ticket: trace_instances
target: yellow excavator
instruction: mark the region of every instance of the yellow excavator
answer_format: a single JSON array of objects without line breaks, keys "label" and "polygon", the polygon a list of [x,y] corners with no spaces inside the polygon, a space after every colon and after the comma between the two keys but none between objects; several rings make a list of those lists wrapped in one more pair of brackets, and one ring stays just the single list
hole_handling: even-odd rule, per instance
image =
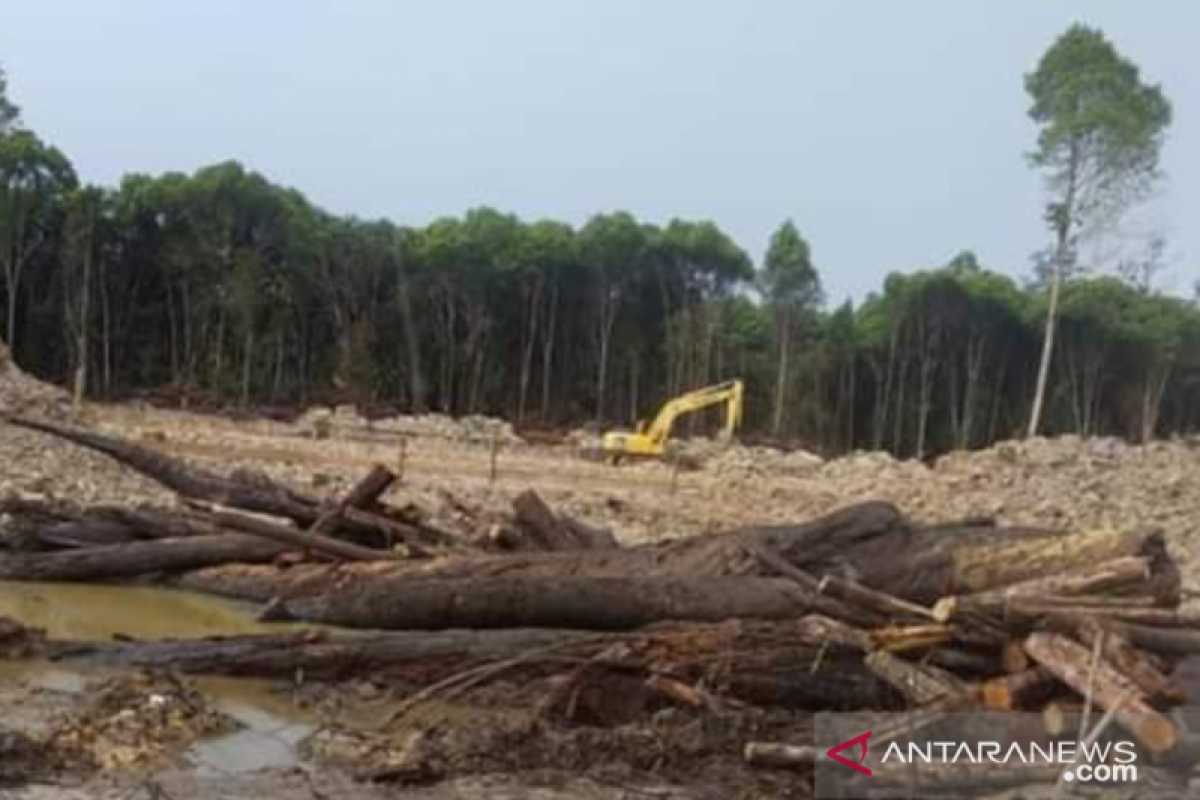
[{"label": "yellow excavator", "polygon": [[601,447],[603,455],[607,460],[616,463],[627,457],[663,457],[674,423],[683,415],[721,404],[725,404],[725,421],[720,436],[726,439],[731,438],[742,419],[744,388],[742,380],[734,380],[711,386],[676,397],[665,404],[651,423],[641,422],[635,432],[623,431],[610,431],[603,436]]}]

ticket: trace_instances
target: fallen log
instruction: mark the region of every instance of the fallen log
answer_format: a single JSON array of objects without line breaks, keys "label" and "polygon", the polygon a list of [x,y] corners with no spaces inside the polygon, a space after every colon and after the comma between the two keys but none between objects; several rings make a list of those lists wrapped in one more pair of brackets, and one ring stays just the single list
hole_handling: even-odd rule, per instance
[{"label": "fallen log", "polygon": [[387,467],[382,464],[375,464],[372,468],[358,483],[353,486],[340,503],[341,506],[368,510],[375,506],[398,479],[397,475]]},{"label": "fallen log", "polygon": [[366,476],[353,486],[342,500],[325,508],[307,531],[309,535],[323,537],[332,535],[343,522],[346,509],[352,507],[362,509],[367,509],[375,505],[396,480],[397,476],[386,467],[377,463]]},{"label": "fallen log", "polygon": [[897,695],[861,667],[861,654],[852,642],[827,636],[841,626],[817,616],[773,622],[666,623],[627,633],[537,629],[461,630],[373,633],[368,636],[313,632],[222,637],[180,641],[40,642],[36,655],[61,662],[110,667],[163,668],[182,673],[289,679],[299,674],[319,679],[341,679],[362,675],[428,684],[444,679],[448,670],[460,672],[488,664],[525,659],[528,666],[539,666],[534,654],[554,652],[553,672],[603,660],[608,653],[620,653],[620,668],[630,674],[701,685],[707,696],[754,704],[803,709],[855,709],[896,707]]},{"label": "fallen log", "polygon": [[[1065,598],[1089,595],[1123,596],[1128,595],[1152,595],[1163,588],[1151,582],[1155,574],[1153,559],[1148,556],[1129,556],[1108,561],[1098,565],[1087,565],[972,595],[942,598],[934,605],[933,614],[938,621],[946,622],[973,614],[984,614],[1002,618],[1008,602],[1035,601],[1040,597],[1056,597]],[[1159,597],[1161,604],[1178,603],[1178,597]]]},{"label": "fallen log", "polygon": [[287,600],[273,605],[265,621],[300,620],[352,627],[392,630],[432,630],[454,628],[552,627],[597,630],[633,629],[661,620],[719,621],[729,619],[786,619],[813,612],[861,623],[863,617],[853,610],[801,588],[789,580],[752,577],[690,579],[686,578],[492,577],[463,580],[417,580],[404,576],[391,577],[312,597]]},{"label": "fallen log", "polygon": [[984,708],[993,711],[1011,711],[1033,708],[1050,698],[1059,685],[1052,672],[1041,668],[1033,668],[1022,672],[1003,676],[983,682],[978,689],[980,700]]},{"label": "fallen log", "polygon": [[35,534],[38,544],[47,549],[76,549],[126,544],[143,540],[138,531],[120,522],[105,520],[82,520],[73,522],[59,522],[37,529]]},{"label": "fallen log", "polygon": [[1122,674],[1102,656],[1094,660],[1089,649],[1063,635],[1051,633],[1034,633],[1026,639],[1025,649],[1033,659],[1080,695],[1091,696],[1096,707],[1112,713],[1116,721],[1132,734],[1154,756],[1162,758],[1184,744],[1184,731],[1174,722],[1153,708],[1134,682]]},{"label": "fallen log", "polygon": [[1006,622],[1010,630],[1030,630],[1036,625],[1046,623],[1060,630],[1063,626],[1077,625],[1086,621],[1127,623],[1178,630],[1200,630],[1200,614],[1173,608],[1153,608],[1141,607],[1131,603],[1123,605],[1119,602],[1065,603],[1045,598],[1037,601],[1011,603],[1006,610]]},{"label": "fallen log", "polygon": [[876,536],[903,523],[898,511],[887,503],[865,503],[838,511],[803,525],[776,529],[752,528],[684,539],[667,543],[609,550],[454,557],[421,563],[401,562],[381,566],[373,564],[304,565],[287,570],[236,566],[183,577],[180,584],[202,591],[211,591],[225,596],[262,602],[278,597],[288,599],[365,588],[378,581],[423,579],[480,579],[498,577],[553,578],[574,576],[600,578],[692,578],[771,575],[752,554],[762,539],[810,542],[819,552],[825,538]]},{"label": "fallen log", "polygon": [[743,753],[744,758],[751,766],[806,771],[812,769],[821,752],[816,748],[806,745],[793,745],[781,743],[752,741],[746,744]]},{"label": "fallen log", "polygon": [[[4,415],[2,419],[10,424],[47,434],[104,454],[189,499],[254,513],[283,517],[305,528],[312,526],[321,518],[322,505],[315,499],[258,474],[251,477],[235,474],[228,477],[207,471],[145,447],[113,437],[40,420]],[[341,507],[338,524],[351,530],[376,535],[389,547],[396,542],[418,541],[445,544],[444,536],[438,532],[407,524],[373,512],[370,508],[395,478],[385,467],[376,467],[364,480]]]},{"label": "fallen log", "polygon": [[966,684],[955,676],[936,667],[909,662],[881,650],[871,653],[864,658],[864,663],[871,672],[906,697],[910,704],[914,706],[924,705],[943,697],[959,694],[966,690]]},{"label": "fallen log", "polygon": [[1135,684],[1153,706],[1160,709],[1185,704],[1186,697],[1167,675],[1160,660],[1149,654],[1138,650],[1122,635],[1093,620],[1088,620],[1081,624],[1075,634],[1078,640],[1085,645],[1100,642],[1102,654],[1108,661]]},{"label": "fallen log", "polygon": [[287,545],[257,537],[233,534],[148,541],[37,554],[10,554],[0,557],[0,579],[81,581],[125,578],[155,573],[173,573],[232,563],[259,563],[271,561],[289,549]]},{"label": "fallen log", "polygon": [[252,512],[285,517],[305,526],[312,524],[317,517],[319,505],[316,500],[258,475],[253,481],[215,474],[142,446],[116,438],[43,420],[36,420],[6,413],[0,419],[10,424],[52,436],[101,453],[184,496]]},{"label": "fallen log", "polygon": [[458,665],[507,658],[554,645],[584,644],[595,641],[595,635],[584,632],[530,629],[480,632],[455,630],[420,633],[405,632],[356,636],[336,636],[323,632],[309,632],[141,642],[47,642],[43,654],[51,659],[109,667],[132,667],[150,669],[169,669],[178,673],[275,678],[289,678],[299,673],[312,678],[335,679],[366,675],[376,677],[416,664],[423,671],[441,670],[448,664]]},{"label": "fallen log", "polygon": [[[309,531],[303,531],[264,519],[231,512],[215,511],[211,517],[214,523],[225,529],[248,534],[288,545],[292,548],[320,553],[342,560],[357,561],[371,561],[386,560],[394,557],[390,551],[364,547]],[[314,527],[321,525],[319,520]]]},{"label": "fallen log", "polygon": [[826,592],[833,586],[860,587],[911,605],[913,615],[926,616],[915,609],[944,597],[973,592],[994,580],[1024,578],[1020,562],[1002,568],[983,568],[994,560],[1014,559],[1016,551],[1031,552],[1037,569],[1049,569],[1052,556],[1061,559],[1065,569],[1074,564],[1117,558],[1154,548],[1153,537],[1117,534],[1107,531],[1072,534],[1025,529],[1004,530],[977,527],[913,529],[892,505],[872,502],[845,508],[802,525],[744,528],[658,544],[607,550],[546,553],[523,553],[433,560],[422,564],[398,563],[383,569],[364,569],[352,564],[324,566],[298,573],[267,570],[240,571],[232,578],[211,572],[186,579],[194,588],[218,587],[223,594],[254,599],[291,598],[328,592],[358,591],[373,583],[395,579],[481,579],[493,577],[556,578],[682,578],[693,580],[709,577],[760,576],[780,574],[756,554],[765,551],[818,582],[830,574],[840,580],[826,582]]},{"label": "fallen log", "polygon": [[1162,655],[1182,657],[1200,654],[1200,630],[1190,629],[1174,629],[1120,621],[1104,620],[1102,624],[1106,630],[1113,631],[1129,641],[1132,646]]}]

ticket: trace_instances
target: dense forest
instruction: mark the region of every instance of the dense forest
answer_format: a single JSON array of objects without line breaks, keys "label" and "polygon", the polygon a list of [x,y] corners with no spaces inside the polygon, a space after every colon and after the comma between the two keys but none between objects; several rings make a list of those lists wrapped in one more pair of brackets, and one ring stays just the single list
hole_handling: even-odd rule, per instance
[{"label": "dense forest", "polygon": [[420,227],[336,215],[236,162],[216,164],[190,174],[128,175],[115,187],[82,186],[68,157],[24,125],[0,75],[0,331],[21,367],[97,400],[149,393],[199,403],[263,407],[350,401],[415,410],[504,415],[520,425],[620,424],[649,415],[668,396],[719,380],[741,376],[748,384],[746,434],[799,443],[824,453],[874,447],[917,458],[1031,432],[1121,435],[1137,440],[1200,429],[1200,306],[1155,289],[1162,245],[1119,265],[1089,262],[1087,243],[1153,190],[1171,106],[1101,34],[1077,25],[1052,45],[1025,83],[1041,134],[1029,161],[1046,179],[1047,246],[1024,284],[1007,276],[1021,265],[984,265],[947,230],[947,263],[891,277],[859,303],[827,307],[818,271],[819,254],[790,220],[779,227],[759,263],[711,221],[647,221],[620,211],[598,214],[579,227],[479,208]]}]

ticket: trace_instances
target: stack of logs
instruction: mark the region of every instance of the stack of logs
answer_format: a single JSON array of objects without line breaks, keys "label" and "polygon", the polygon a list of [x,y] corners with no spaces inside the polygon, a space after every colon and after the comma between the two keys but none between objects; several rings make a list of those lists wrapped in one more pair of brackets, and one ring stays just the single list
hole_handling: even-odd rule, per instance
[{"label": "stack of logs", "polygon": [[[708,711],[750,706],[819,710],[919,709],[934,714],[974,709],[1044,711],[1049,719],[1087,704],[1108,713],[1158,760],[1191,762],[1200,749],[1175,710],[1187,702],[1189,686],[1177,678],[1200,651],[1200,618],[1181,609],[1181,577],[1161,538],[1152,532],[1001,527],[982,519],[932,526],[915,525],[889,503],[864,502],[803,524],[749,527],[653,545],[619,548],[609,534],[556,514],[530,492],[518,499],[513,517],[474,541],[464,541],[381,499],[395,477],[379,466],[339,501],[324,503],[267,480],[211,474],[127,442],[39,421],[9,418],[15,423],[104,453],[178,492],[187,502],[176,510],[97,508],[73,511],[11,498],[4,509],[39,552],[12,553],[0,559],[0,578],[67,580],[120,579],[156,573],[175,584],[263,603],[268,620],[298,620],[385,631],[369,637],[323,631],[166,642],[48,642],[10,622],[0,626],[0,649],[199,673],[337,678],[365,672],[444,687],[448,670],[459,687],[539,662],[567,673],[546,705],[576,719],[619,721],[660,701]],[[752,742],[746,756],[757,763],[792,766],[811,760],[811,750]]]}]

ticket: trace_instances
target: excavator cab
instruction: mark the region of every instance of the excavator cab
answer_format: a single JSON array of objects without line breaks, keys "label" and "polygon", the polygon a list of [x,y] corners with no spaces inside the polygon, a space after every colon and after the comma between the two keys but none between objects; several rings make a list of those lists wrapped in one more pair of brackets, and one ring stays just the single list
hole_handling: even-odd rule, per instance
[{"label": "excavator cab", "polygon": [[725,405],[725,422],[721,432],[722,438],[731,438],[741,422],[743,408],[744,384],[739,379],[718,384],[682,395],[667,402],[652,422],[640,422],[634,431],[612,431],[605,434],[602,440],[602,454],[606,459],[615,463],[627,457],[660,458],[664,455],[673,427],[678,417],[717,405]]}]

